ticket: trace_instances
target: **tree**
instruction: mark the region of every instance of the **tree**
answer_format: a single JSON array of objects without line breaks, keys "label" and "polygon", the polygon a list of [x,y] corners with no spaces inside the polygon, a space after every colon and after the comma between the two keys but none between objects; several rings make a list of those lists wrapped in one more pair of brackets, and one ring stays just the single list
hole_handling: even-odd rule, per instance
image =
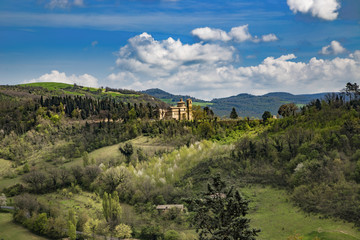
[{"label": "tree", "polygon": [[46,230],[47,223],[48,221],[46,213],[42,213],[37,216],[35,222],[34,220],[33,227],[32,225],[34,231],[39,233],[44,234]]},{"label": "tree", "polygon": [[4,193],[3,192],[0,196],[0,206],[6,206],[7,204],[7,199]]},{"label": "tree", "polygon": [[164,240],[181,240],[181,236],[180,235],[177,231],[173,230],[169,230],[165,232],[164,236]]},{"label": "tree", "polygon": [[104,191],[109,192],[114,192],[119,185],[119,184],[123,183],[129,178],[129,174],[128,170],[124,167],[123,166],[119,166],[117,167],[108,169],[104,172],[101,175],[99,181],[100,181],[101,187]]},{"label": "tree", "polygon": [[122,154],[126,157],[128,164],[130,161],[131,155],[132,155],[134,151],[133,146],[130,142],[126,142],[124,146],[120,146],[119,149]]},{"label": "tree", "polygon": [[238,115],[234,107],[233,106],[231,113],[230,114],[230,118],[233,119],[237,119],[238,117]]},{"label": "tree", "polygon": [[116,191],[112,194],[108,194],[105,192],[104,194],[102,203],[103,207],[103,212],[106,220],[110,226],[111,229],[115,229],[114,228],[120,221],[120,219],[122,211],[119,201],[118,193]]},{"label": "tree", "polygon": [[195,213],[193,220],[196,230],[199,234],[199,239],[202,240],[214,239],[225,240],[254,240],[260,230],[251,229],[249,225],[250,220],[245,217],[248,212],[248,201],[244,200],[238,191],[233,188],[227,189],[225,182],[221,180],[220,174],[219,174],[212,178],[213,182],[212,184],[208,184],[208,192],[204,194],[201,198],[193,199],[190,201],[194,207]]},{"label": "tree", "polygon": [[269,111],[265,111],[262,116],[263,121],[265,122],[266,121],[272,117],[271,113]]},{"label": "tree", "polygon": [[280,106],[278,110],[278,114],[284,117],[293,116],[295,115],[295,113],[298,109],[298,108],[294,103],[290,103],[288,104],[284,104]]},{"label": "tree", "polygon": [[201,120],[205,118],[204,113],[205,113],[201,107],[197,105],[194,105],[192,108],[192,115],[194,120]]},{"label": "tree", "polygon": [[132,233],[131,227],[125,224],[120,224],[115,227],[115,236],[120,238],[123,239],[130,238]]},{"label": "tree", "polygon": [[83,162],[83,166],[85,167],[89,165],[90,161],[89,156],[87,151],[86,150],[83,154],[82,158]]},{"label": "tree", "polygon": [[352,98],[353,96],[356,100],[357,99],[360,92],[359,91],[359,85],[356,84],[358,83],[351,84],[353,83],[348,82],[346,85],[346,87],[341,91],[344,92],[350,99],[351,102]]},{"label": "tree", "polygon": [[98,227],[100,222],[99,220],[90,218],[85,224],[84,229],[84,233],[89,236],[92,236],[92,239],[95,239],[95,235],[98,231],[99,230]]},{"label": "tree", "polygon": [[76,240],[76,228],[74,224],[70,221],[68,223],[69,228],[68,231],[68,235],[71,240]]}]

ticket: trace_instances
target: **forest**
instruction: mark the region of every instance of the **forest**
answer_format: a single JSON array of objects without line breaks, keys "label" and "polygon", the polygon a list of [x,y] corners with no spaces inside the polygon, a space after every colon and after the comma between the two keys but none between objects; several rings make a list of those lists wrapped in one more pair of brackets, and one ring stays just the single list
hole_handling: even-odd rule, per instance
[{"label": "forest", "polygon": [[[247,238],[234,234],[237,239],[360,239],[360,95],[357,84],[347,83],[343,93],[328,94],[322,99],[315,99],[299,109],[292,103],[282,105],[277,113],[264,113],[262,119],[251,119],[244,117],[219,118],[210,113],[211,108],[194,107],[195,121],[158,120],[158,111],[165,104],[139,93],[113,89],[95,89],[91,91],[81,86],[0,86],[0,189],[3,199],[1,205],[13,206],[14,210],[1,210],[12,214],[13,221],[40,236],[52,239],[104,239],[104,237],[131,238],[149,240],[229,239],[224,232],[231,234],[211,218],[205,218],[200,210],[206,208],[202,203],[206,201],[216,209],[225,202],[230,205],[236,200],[244,210]],[[290,229],[284,214],[281,227],[271,227],[270,221],[263,223],[266,214],[260,211],[267,206],[274,207],[281,196],[271,197],[276,191],[287,197],[281,200],[287,207],[287,214],[293,211],[307,219],[316,219],[322,227],[331,223],[344,228],[337,231],[311,229],[301,232],[292,231],[304,227],[297,225]],[[223,230],[223,235],[205,231],[204,223],[198,219],[213,223],[212,227]],[[166,212],[156,208],[166,205],[170,206]],[[226,214],[221,217],[226,222],[232,217]],[[283,116],[277,120],[270,116],[277,114]],[[259,199],[265,190],[264,200]]]}]

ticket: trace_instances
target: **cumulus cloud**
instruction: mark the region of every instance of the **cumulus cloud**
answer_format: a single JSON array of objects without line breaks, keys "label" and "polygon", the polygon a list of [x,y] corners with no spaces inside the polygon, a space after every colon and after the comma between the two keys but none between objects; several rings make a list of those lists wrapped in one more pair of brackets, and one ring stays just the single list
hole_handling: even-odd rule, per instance
[{"label": "cumulus cloud", "polygon": [[182,43],[179,39],[175,40],[171,37],[162,41],[156,41],[150,34],[144,33],[128,40],[128,44],[120,49],[116,63],[119,68],[134,72],[147,74],[150,73],[155,76],[163,77],[171,75],[175,71],[177,71],[179,66],[186,66],[204,63],[211,64],[232,61],[234,57],[234,48],[230,47],[224,47],[214,44],[208,44],[196,43],[191,45]]},{"label": "cumulus cloud", "polygon": [[74,6],[80,7],[85,5],[84,4],[83,0],[72,0],[74,1],[68,0],[50,0],[47,4],[46,6],[51,9],[60,8],[68,8]]},{"label": "cumulus cloud", "polygon": [[299,12],[304,13],[310,13],[313,15],[312,16],[320,18],[326,20],[335,20],[338,16],[338,9],[339,11],[341,5],[340,4],[337,0],[287,0],[287,3],[290,9],[291,10],[295,13]]},{"label": "cumulus cloud", "polygon": [[60,72],[56,70],[52,70],[51,73],[47,73],[43,75],[38,78],[32,79],[28,81],[26,81],[26,83],[39,82],[59,82],[63,83],[74,84],[74,83],[82,86],[97,87],[98,87],[98,79],[91,75],[87,74],[79,75],[77,76],[73,74],[74,75],[67,76],[64,72]]},{"label": "cumulus cloud", "polygon": [[321,49],[320,53],[324,55],[334,54],[335,55],[343,53],[347,52],[346,51],[346,50],[339,42],[334,40],[334,41],[331,42],[330,45],[325,46]]},{"label": "cumulus cloud", "polygon": [[192,35],[197,37],[202,40],[207,41],[220,41],[227,42],[229,41],[242,42],[246,41],[261,42],[261,41],[266,42],[274,41],[278,40],[278,39],[274,33],[273,35],[273,33],[261,36],[260,38],[256,36],[252,36],[249,32],[248,25],[247,23],[246,25],[244,25],[232,28],[228,33],[220,29],[210,28],[209,27],[199,28],[192,30]]},{"label": "cumulus cloud", "polygon": [[203,27],[205,28],[197,28],[192,31],[192,33],[193,35],[198,37],[203,40],[208,41],[230,41],[231,39],[231,37],[224,31],[220,29],[214,29],[207,27]]},{"label": "cumulus cloud", "polygon": [[285,55],[278,57],[269,57],[265,59],[258,65],[245,67],[239,66],[238,58],[236,49],[213,44],[197,43],[190,45],[184,44],[179,40],[170,39],[159,41],[155,40],[151,35],[144,33],[128,40],[128,44],[120,49],[117,60],[117,72],[112,73],[108,77],[114,87],[141,90],[158,87],[170,92],[188,94],[205,99],[209,99],[238,94],[244,92],[255,94],[262,94],[273,91],[285,91],[293,93],[304,93],[328,91],[336,91],[342,88],[346,82],[359,80],[360,72],[360,51],[356,51],[345,58],[335,58],[331,60],[312,58],[307,62],[303,61],[296,61],[296,56],[292,54]]}]

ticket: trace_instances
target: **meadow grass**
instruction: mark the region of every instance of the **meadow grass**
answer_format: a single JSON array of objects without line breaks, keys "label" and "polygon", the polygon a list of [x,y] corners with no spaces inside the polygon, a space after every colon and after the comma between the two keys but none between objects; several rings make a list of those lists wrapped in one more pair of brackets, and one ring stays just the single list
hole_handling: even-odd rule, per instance
[{"label": "meadow grass", "polygon": [[113,97],[121,96],[124,97],[138,97],[141,95],[137,94],[125,94],[117,92],[107,91],[109,92],[104,92],[104,94],[111,95]]},{"label": "meadow grass", "polygon": [[2,178],[0,181],[0,191],[5,188],[16,184],[19,183],[20,183],[21,176],[19,176],[17,177],[12,179],[8,178]]},{"label": "meadow grass", "polygon": [[197,106],[204,107],[213,105],[215,103],[205,102],[192,102],[192,104]]},{"label": "meadow grass", "polygon": [[100,197],[93,193],[82,191],[78,193],[74,194],[69,191],[69,189],[63,189],[56,192],[46,194],[42,195],[38,195],[37,198],[40,202],[42,201],[59,207],[62,212],[67,212],[72,209],[79,211],[86,211],[90,216],[94,216],[102,213],[102,202]]},{"label": "meadow grass", "polygon": [[327,240],[339,239],[350,240],[360,239],[360,232],[355,228],[353,224],[344,222],[345,221],[334,219],[320,219],[321,215],[307,214],[298,208],[292,205],[292,202],[289,201],[289,195],[283,190],[279,190],[269,187],[256,186],[245,187],[240,189],[243,194],[251,201],[250,206],[251,210],[248,216],[251,220],[251,227],[261,229],[258,239],[261,240],[277,240],[286,239],[291,235],[298,234],[304,237],[304,240],[313,240],[317,235],[320,239]]},{"label": "meadow grass", "polygon": [[[145,153],[149,156],[153,156],[157,151],[164,151],[166,152],[174,150],[174,147],[170,145],[165,145],[157,139],[143,136],[133,139],[127,142],[132,143],[135,148],[139,148],[143,149]],[[125,143],[116,144],[100,148],[89,153],[89,158],[94,159],[97,163],[105,161],[111,159],[124,159],[124,157],[119,150],[120,145]],[[82,164],[82,158],[77,158],[72,161],[64,164],[65,167],[70,167]]]},{"label": "meadow grass", "polygon": [[20,84],[20,86],[28,86],[41,87],[45,88],[49,90],[54,90],[63,89],[68,87],[72,87],[74,85],[64,83],[48,82],[38,82],[36,83]]},{"label": "meadow grass", "polygon": [[19,225],[15,224],[12,220],[12,214],[10,213],[1,213],[0,211],[0,239],[5,240],[45,240],[46,238],[36,235],[31,232],[25,228]]}]

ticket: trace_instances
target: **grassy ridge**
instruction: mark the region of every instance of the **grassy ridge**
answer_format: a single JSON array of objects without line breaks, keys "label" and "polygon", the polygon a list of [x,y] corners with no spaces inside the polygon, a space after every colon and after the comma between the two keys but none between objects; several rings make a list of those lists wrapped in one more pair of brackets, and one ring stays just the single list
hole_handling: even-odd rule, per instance
[{"label": "grassy ridge", "polygon": [[74,85],[64,83],[50,82],[35,82],[37,83],[20,84],[20,86],[25,86],[40,87],[45,88],[49,90],[57,90],[71,87]]}]

